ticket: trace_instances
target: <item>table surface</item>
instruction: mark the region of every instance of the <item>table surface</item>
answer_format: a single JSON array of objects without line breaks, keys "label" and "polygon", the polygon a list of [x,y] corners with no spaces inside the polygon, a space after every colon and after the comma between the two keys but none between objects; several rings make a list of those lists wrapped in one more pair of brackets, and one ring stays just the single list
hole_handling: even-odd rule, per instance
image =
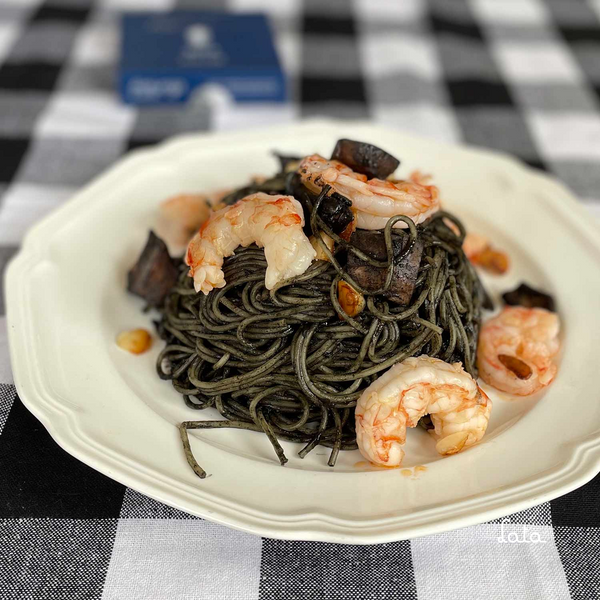
[{"label": "table surface", "polygon": [[[600,0],[336,0],[245,0],[176,2],[172,0],[57,0],[40,4],[37,0],[0,0],[0,272],[16,251],[26,229],[131,148],[153,143],[180,132],[254,127],[318,115],[365,119],[446,141],[458,141],[507,151],[560,177],[600,218]],[[10,371],[3,301],[0,293],[0,599],[105,599],[388,598],[523,598],[527,599],[600,598],[600,477],[571,494],[499,521],[410,541],[363,547],[262,539],[182,514],[109,480],[63,452],[17,398]],[[119,12],[132,9],[223,8],[233,11],[262,10],[270,13],[280,56],[290,79],[292,101],[286,104],[235,106],[206,97],[183,109],[162,108],[141,110],[120,104],[114,92]]]}]

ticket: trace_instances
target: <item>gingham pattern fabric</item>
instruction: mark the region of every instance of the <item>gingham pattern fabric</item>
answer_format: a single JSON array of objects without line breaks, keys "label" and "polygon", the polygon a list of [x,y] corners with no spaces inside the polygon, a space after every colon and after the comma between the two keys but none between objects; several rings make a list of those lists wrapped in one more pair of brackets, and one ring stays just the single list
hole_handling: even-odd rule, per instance
[{"label": "gingham pattern fabric", "polygon": [[[600,218],[600,0],[247,0],[175,2],[171,0],[107,0],[90,3],[83,0],[0,0],[0,271],[16,251],[27,228],[130,149],[181,132],[261,126],[316,115],[366,119],[446,141],[460,141],[506,151],[559,176]],[[172,510],[110,480],[61,451],[17,397],[9,366],[4,309],[0,294],[0,599],[283,599],[342,598],[363,599],[600,599],[600,476],[576,492],[500,521],[406,542],[364,547],[277,541],[244,534]],[[202,97],[184,109],[139,109],[119,104],[114,91],[119,11],[141,9],[166,10],[185,7],[269,12],[280,55],[290,79],[292,100],[289,104],[236,106]]]}]

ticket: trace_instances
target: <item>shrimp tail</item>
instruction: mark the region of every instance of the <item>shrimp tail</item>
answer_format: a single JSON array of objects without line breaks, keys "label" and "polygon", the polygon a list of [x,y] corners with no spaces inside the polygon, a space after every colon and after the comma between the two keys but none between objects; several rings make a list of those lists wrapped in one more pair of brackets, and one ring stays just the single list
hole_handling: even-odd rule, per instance
[{"label": "shrimp tail", "polygon": [[225,284],[225,278],[222,270],[223,258],[215,251],[214,247],[201,237],[200,231],[194,237],[188,246],[186,254],[186,264],[190,267],[189,276],[193,278],[196,292],[202,292],[206,294],[213,288],[222,288]]}]

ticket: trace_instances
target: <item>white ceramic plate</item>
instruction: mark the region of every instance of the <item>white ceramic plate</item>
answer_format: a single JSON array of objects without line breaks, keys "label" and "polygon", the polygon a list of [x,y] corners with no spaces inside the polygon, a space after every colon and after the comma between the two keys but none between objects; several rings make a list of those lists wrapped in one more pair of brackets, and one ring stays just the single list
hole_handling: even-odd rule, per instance
[{"label": "white ceramic plate", "polygon": [[[600,395],[596,381],[600,319],[600,234],[574,198],[559,184],[507,157],[481,150],[445,145],[365,124],[315,121],[305,124],[253,132],[182,137],[152,149],[132,153],[31,230],[7,274],[9,339],[15,380],[21,398],[63,448],[97,470],[145,494],[190,513],[246,531],[277,538],[357,543],[385,542],[438,532],[502,516],[560,495],[585,483],[600,470]],[[155,374],[154,364],[160,343],[149,353],[136,357],[120,351],[113,341],[120,330],[139,326],[151,329],[150,316],[141,313],[142,302],[125,292],[126,273],[137,257],[154,222],[158,203],[170,194],[243,184],[251,174],[275,172],[276,163],[269,151],[328,154],[340,136],[373,142],[401,158],[401,175],[417,169],[434,175],[446,208],[459,215],[470,228],[488,235],[511,255],[513,267],[507,276],[485,279],[495,297],[523,279],[556,295],[563,327],[563,349],[558,379],[544,394],[514,401],[488,388],[495,405],[484,442],[448,459],[437,456],[432,439],[419,428],[409,431],[405,465],[411,472],[370,468],[355,451],[342,453],[334,470],[326,466],[328,450],[318,448],[302,461],[296,457],[297,446],[283,444],[290,461],[284,469],[278,465],[267,438],[256,433],[226,430],[195,432],[191,440],[194,452],[211,476],[202,481],[193,474],[183,456],[176,424],[184,420],[216,416],[187,409],[179,395]]]}]

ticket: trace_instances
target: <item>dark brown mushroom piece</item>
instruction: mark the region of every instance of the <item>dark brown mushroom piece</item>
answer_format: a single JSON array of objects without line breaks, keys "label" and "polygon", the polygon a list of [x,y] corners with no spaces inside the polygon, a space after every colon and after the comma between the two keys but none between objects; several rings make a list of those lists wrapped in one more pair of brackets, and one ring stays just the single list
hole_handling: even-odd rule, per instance
[{"label": "dark brown mushroom piece", "polygon": [[[345,197],[335,192],[329,194],[322,199],[318,213],[325,224],[335,233],[339,235],[346,231],[349,226],[354,220],[354,215],[351,209],[352,205],[351,201]],[[318,195],[307,188],[302,182],[298,174],[294,173],[287,181],[286,194],[291,195],[299,201],[303,208],[305,219],[305,233],[309,236],[313,233],[310,224],[310,220],[313,207]]]},{"label": "dark brown mushroom piece", "polygon": [[374,178],[385,179],[397,169],[400,163],[400,161],[385,151],[371,144],[345,139],[340,139],[336,144],[331,157],[333,159],[343,163],[354,171],[365,175],[370,179]]},{"label": "dark brown mushroom piece", "polygon": [[[408,305],[412,297],[420,265],[423,248],[423,242],[418,238],[404,255],[406,247],[410,242],[410,237],[406,235],[393,235],[392,242],[394,261],[392,280],[389,288],[384,294],[390,301],[400,305]],[[369,292],[374,292],[384,286],[386,279],[387,272],[386,268],[372,266],[349,250],[348,254],[347,271],[357,284]],[[370,257],[379,261],[386,261],[387,254],[384,236],[383,232],[378,231],[356,230],[350,238],[350,243]]]},{"label": "dark brown mushroom piece", "polygon": [[505,304],[513,306],[522,306],[528,308],[542,308],[556,313],[554,298],[550,295],[535,289],[523,283],[515,289],[502,295]]},{"label": "dark brown mushroom piece", "polygon": [[319,207],[318,214],[326,225],[336,234],[342,234],[354,220],[354,215],[351,209],[352,203],[347,198],[335,193],[324,197]]},{"label": "dark brown mushroom piece", "polygon": [[299,165],[302,160],[302,157],[290,155],[281,154],[275,151],[271,152],[277,159],[279,161],[280,167],[279,173],[285,174],[291,172],[296,171]]},{"label": "dark brown mushroom piece", "polygon": [[251,182],[250,184],[234,190],[225,196],[220,201],[220,203],[228,206],[234,204],[245,197],[255,193],[262,192],[270,195],[285,194],[286,182],[286,177],[282,173],[275,176],[259,182]]},{"label": "dark brown mushroom piece", "polygon": [[177,281],[178,275],[178,269],[171,258],[166,245],[154,232],[150,231],[146,245],[134,267],[128,273],[128,291],[142,298],[152,307],[158,307],[162,305],[167,294]]}]

